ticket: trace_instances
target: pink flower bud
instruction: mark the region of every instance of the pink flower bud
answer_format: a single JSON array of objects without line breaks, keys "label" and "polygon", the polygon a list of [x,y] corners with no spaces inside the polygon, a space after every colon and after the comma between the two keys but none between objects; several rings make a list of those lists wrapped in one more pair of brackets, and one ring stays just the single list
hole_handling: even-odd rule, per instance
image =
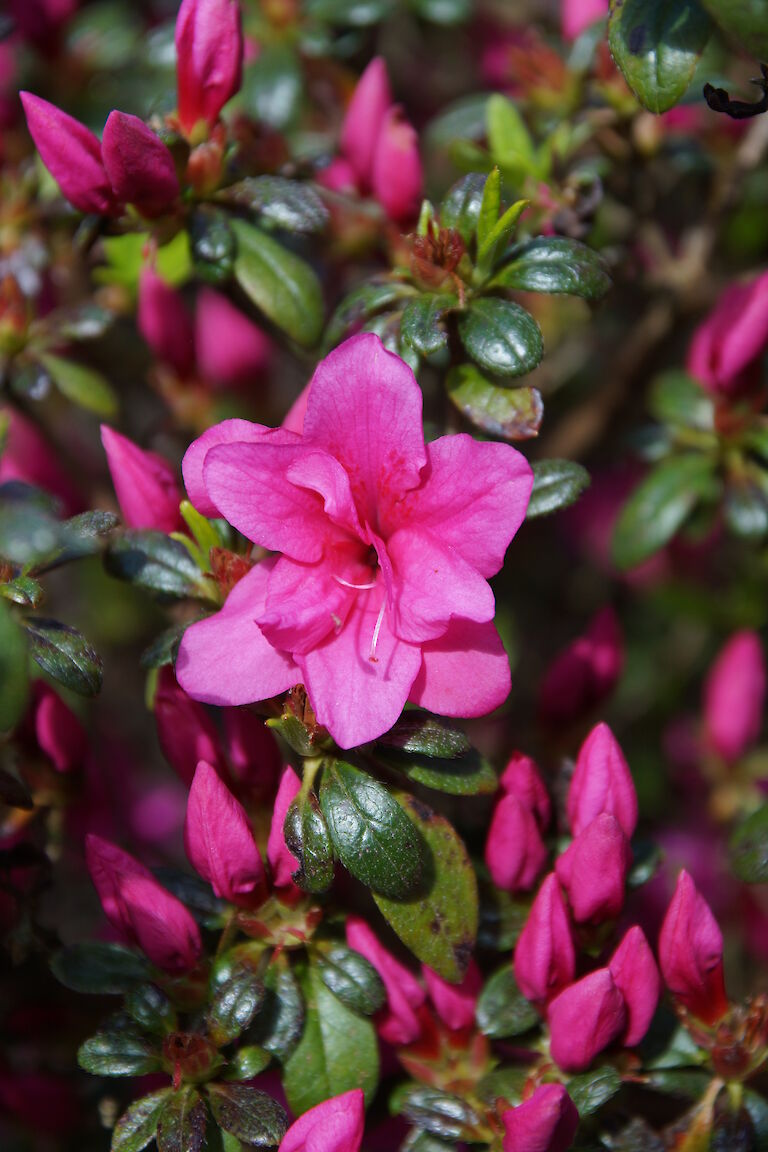
[{"label": "pink flower bud", "polygon": [[198,763],[203,760],[220,770],[224,767],[216,730],[204,707],[185,693],[177,683],[171,667],[164,667],[160,671],[154,702],[154,710],[159,742],[165,757],[186,785],[191,785]]},{"label": "pink flower bud", "polygon": [[172,366],[180,376],[184,377],[190,374],[194,365],[194,331],[191,319],[180,294],[157,274],[148,264],[142,268],[139,279],[137,323],[140,333],[155,355]]},{"label": "pink flower bud", "polygon": [[280,1144],[278,1152],[359,1152],[364,1134],[364,1093],[358,1088],[326,1100],[307,1111],[291,1126]]},{"label": "pink flower bud", "polygon": [[573,980],[575,969],[575,953],[572,935],[564,899],[556,876],[552,872],[544,880],[535,898],[525,925],[516,944],[514,958],[514,972],[517,983],[524,996],[536,1003],[545,1003]]},{"label": "pink flower bud", "polygon": [[49,50],[55,46],[63,25],[74,13],[77,7],[78,0],[10,0],[9,7],[17,29],[25,39],[32,42],[43,51]]},{"label": "pink flower bud", "polygon": [[562,1070],[569,1072],[582,1072],[589,1066],[597,1054],[623,1033],[627,1023],[627,1013],[623,997],[606,967],[591,973],[562,991],[549,1005],[547,1016],[550,1032],[550,1050],[552,1058]]},{"label": "pink flower bud", "polygon": [[639,1044],[646,1034],[656,1009],[660,993],[660,979],[656,963],[644,933],[638,925],[628,930],[612,956],[608,968],[615,984],[623,996],[627,1015],[626,1029],[621,1039],[623,1045],[629,1047]]},{"label": "pink flower bud", "polygon": [[184,831],[185,850],[190,861],[198,873],[212,885],[215,895],[234,904],[253,905],[265,896],[265,873],[263,863],[244,809],[226,787],[215,769],[204,761],[199,761],[189,794]]},{"label": "pink flower bud", "polygon": [[361,76],[347,110],[342,127],[340,144],[343,154],[349,161],[363,190],[367,191],[371,184],[374,162],[374,154],[378,137],[388,110],[393,101],[385,62],[382,57],[374,57]]},{"label": "pink flower bud", "polygon": [[768,342],[768,271],[748,282],[732,284],[726,288],[714,309],[694,334],[689,350],[687,365],[688,372],[710,391],[726,394],[736,394],[751,386],[757,373],[757,360]]},{"label": "pink flower bud", "polygon": [[197,925],[186,907],[156,881],[149,870],[117,846],[90,833],[86,838],[86,855],[87,865],[107,918],[126,941],[139,947],[156,966],[168,971],[186,971],[196,966],[201,952],[201,941]]},{"label": "pink flower bud", "polygon": [[631,862],[631,851],[627,840],[616,818],[608,813],[602,813],[579,834],[556,862],[555,869],[558,879],[568,896],[574,918],[579,923],[597,923],[618,917],[624,904],[626,876]]},{"label": "pink flower bud", "polygon": [[371,181],[373,194],[391,220],[400,224],[406,224],[418,217],[423,191],[423,174],[418,145],[418,137],[414,128],[402,118],[400,110],[395,106],[388,110],[376,142]]},{"label": "pink flower bud", "polygon": [[575,40],[584,31],[597,21],[604,19],[608,16],[609,6],[608,0],[561,0],[561,26],[563,39],[570,41]]},{"label": "pink flower bud", "polygon": [[590,732],[579,751],[567,798],[567,814],[572,834],[577,837],[599,814],[608,813],[616,817],[627,839],[631,839],[637,823],[638,813],[637,797],[628,765],[618,744],[609,727],[601,722]]},{"label": "pink flower bud", "polygon": [[517,1107],[507,1110],[502,1116],[505,1132],[503,1143],[503,1152],[566,1152],[571,1147],[579,1122],[579,1115],[563,1084],[545,1084],[538,1087],[530,1098]]},{"label": "pink flower bud", "polygon": [[760,733],[766,686],[766,670],[761,644],[755,632],[744,630],[733,635],[721,650],[708,675],[704,692],[704,714],[706,734],[711,745],[729,764],[737,761],[756,741]]},{"label": "pink flower bud", "polygon": [[451,1030],[465,1029],[474,1025],[476,1001],[482,989],[482,978],[475,961],[471,960],[465,976],[461,984],[457,985],[448,983],[429,967],[422,965],[422,973],[427,989],[428,994],[441,1020]]},{"label": "pink flower bud", "polygon": [[530,758],[516,751],[510,759],[499,781],[501,788],[506,792],[514,795],[535,814],[539,827],[543,830],[548,826],[551,812],[550,798],[535,762]]},{"label": "pink flower bud", "polygon": [[342,157],[336,157],[325,167],[318,172],[316,178],[318,183],[329,190],[347,194],[358,192],[358,177],[351,163]]},{"label": "pink flower bud", "polygon": [[295,858],[286,845],[283,828],[287,811],[300,790],[301,781],[291,766],[285,766],[275,800],[267,847],[267,855],[272,874],[273,885],[277,888],[294,888],[292,874],[299,869],[299,861]]},{"label": "pink flower bud", "polygon": [[548,851],[541,837],[534,813],[513,794],[506,794],[496,805],[491,822],[485,848],[485,860],[493,882],[497,887],[510,892],[530,890],[546,864]]},{"label": "pink flower bud", "polygon": [[243,52],[240,6],[237,0],[183,0],[177,16],[175,35],[177,67],[178,115],[182,130],[189,136],[202,120],[209,130],[214,126],[223,107],[240,88]]},{"label": "pink flower bud", "polygon": [[102,161],[101,146],[97,137],[81,123],[52,104],[23,90],[20,94],[31,136],[46,167],[57,182],[65,198],[78,210],[87,213],[112,214],[117,211],[117,205],[108,175]]},{"label": "pink flower bud", "polygon": [[224,296],[210,288],[202,288],[197,298],[195,332],[196,359],[200,373],[209,384],[222,387],[232,387],[253,381],[267,369],[271,357],[272,345],[267,335]]},{"label": "pink flower bud", "polygon": [[130,440],[107,426],[101,425],[101,437],[122,517],[128,527],[136,529],[154,529],[164,532],[172,532],[182,525],[179,506],[182,497],[171,465],[157,454],[143,450]]},{"label": "pink flower bud", "polygon": [[659,938],[659,961],[664,980],[671,993],[695,1016],[707,1023],[712,1024],[721,1018],[728,1009],[724,980],[722,934],[708,905],[697,889],[689,874],[683,869],[679,875],[675,892],[664,919]]},{"label": "pink flower bud", "polygon": [[4,449],[0,457],[0,483],[13,480],[18,480],[44,489],[59,499],[70,516],[83,509],[82,499],[56,456],[54,450],[33,422],[10,408],[0,406],[0,426],[6,425]]},{"label": "pink flower bud", "polygon": [[67,772],[81,765],[87,750],[87,740],[85,732],[78,718],[56,692],[42,681],[35,681],[34,690],[33,722],[37,745],[51,761],[57,772]]},{"label": "pink flower bud", "polygon": [[348,946],[361,954],[376,968],[386,989],[388,1000],[388,1008],[377,1029],[382,1038],[392,1045],[407,1045],[417,1039],[422,1031],[416,1010],[425,1002],[426,993],[412,973],[385,949],[363,919],[352,916],[347,919],[346,936]]},{"label": "pink flower bud", "polygon": [[116,197],[120,202],[133,204],[144,216],[151,218],[162,215],[169,210],[179,196],[179,184],[172,156],[167,147],[153,131],[138,117],[115,110],[110,113],[105,126],[102,141],[103,162]]},{"label": "pink flower bud", "polygon": [[547,670],[540,689],[539,704],[540,714],[545,723],[564,724],[574,721],[601,703],[612,691],[620,674],[623,663],[623,653],[621,632],[615,612],[610,607],[602,610],[591,622],[586,632],[557,656]]},{"label": "pink flower bud", "polygon": [[262,718],[246,708],[222,708],[224,724],[225,745],[229,762],[233,770],[233,776],[240,787],[245,788],[256,799],[271,801],[276,791],[282,768],[282,758],[277,742]]}]

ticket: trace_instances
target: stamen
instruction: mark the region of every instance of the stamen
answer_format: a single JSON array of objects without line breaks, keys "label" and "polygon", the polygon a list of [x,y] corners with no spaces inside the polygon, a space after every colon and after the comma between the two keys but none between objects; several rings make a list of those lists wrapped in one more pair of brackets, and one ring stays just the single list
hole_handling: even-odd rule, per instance
[{"label": "stamen", "polygon": [[356,590],[368,590],[372,589],[376,586],[376,582],[361,584],[357,584],[350,582],[335,574],[332,576],[339,584],[345,587]]},{"label": "stamen", "polygon": [[384,616],[386,605],[386,601],[384,600],[379,611],[372,639],[369,655],[369,661],[376,663],[378,659],[375,654],[380,631]]}]

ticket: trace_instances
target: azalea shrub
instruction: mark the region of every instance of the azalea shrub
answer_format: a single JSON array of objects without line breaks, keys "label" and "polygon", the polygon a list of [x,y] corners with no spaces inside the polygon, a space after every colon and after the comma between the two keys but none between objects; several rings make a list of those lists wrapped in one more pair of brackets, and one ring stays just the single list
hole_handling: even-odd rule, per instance
[{"label": "azalea shrub", "polygon": [[768,8],[763,0],[8,0],[0,14],[0,705],[0,1145],[5,1152],[637,1152],[764,1152],[768,1145],[768,747],[764,733],[768,593]]}]

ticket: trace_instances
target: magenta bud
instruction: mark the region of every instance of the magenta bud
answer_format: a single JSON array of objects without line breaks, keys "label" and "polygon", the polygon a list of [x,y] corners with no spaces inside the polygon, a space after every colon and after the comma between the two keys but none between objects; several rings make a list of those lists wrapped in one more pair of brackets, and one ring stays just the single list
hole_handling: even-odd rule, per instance
[{"label": "magenta bud", "polygon": [[323,1101],[303,1114],[288,1130],[279,1146],[278,1152],[359,1152],[363,1140],[365,1115],[363,1091],[358,1088]]},{"label": "magenta bud", "polygon": [[501,788],[506,792],[514,795],[535,814],[540,829],[544,830],[548,826],[551,813],[551,803],[548,793],[535,762],[530,758],[516,751],[510,759],[499,781]]},{"label": "magenta bud", "polygon": [[423,174],[418,144],[418,137],[414,128],[402,118],[400,110],[395,106],[387,111],[376,143],[371,180],[373,194],[391,220],[399,224],[406,224],[418,217],[423,191]]},{"label": "magenta bud", "polygon": [[562,1070],[569,1072],[582,1072],[591,1064],[596,1055],[624,1032],[627,1024],[627,1013],[623,996],[607,968],[600,968],[563,990],[549,1005],[547,1016],[550,1032],[550,1050],[552,1058]]},{"label": "magenta bud", "polygon": [[[371,186],[377,140],[392,99],[386,64],[382,57],[374,57],[359,79],[346,113],[342,127],[340,144],[343,154],[349,161],[360,185],[367,191]],[[345,169],[344,175],[347,179],[349,174]]]},{"label": "magenta bud", "polygon": [[115,110],[110,113],[105,126],[101,146],[104,165],[116,197],[120,202],[133,204],[142,215],[150,218],[162,215],[170,209],[179,196],[179,184],[172,156],[167,147],[153,131],[138,117]]},{"label": "magenta bud", "polygon": [[3,449],[0,459],[0,483],[17,480],[45,489],[59,499],[70,516],[83,509],[82,499],[57,458],[54,450],[33,422],[9,407],[0,407],[0,421],[6,428]]},{"label": "magenta bud", "polygon": [[125,941],[139,947],[156,966],[171,972],[181,972],[196,967],[201,951],[201,942],[197,924],[185,906],[158,883],[147,868],[117,846],[90,833],[86,838],[86,858],[89,871],[106,916]]},{"label": "magenta bud", "polygon": [[706,735],[711,746],[727,763],[734,763],[754,744],[760,734],[766,687],[766,668],[762,649],[757,633],[744,630],[733,635],[721,650],[710,670],[704,689],[704,715]]},{"label": "magenta bud", "polygon": [[624,904],[626,879],[631,860],[630,846],[616,818],[608,813],[602,813],[579,834],[556,862],[555,869],[559,881],[568,896],[574,918],[577,922],[595,924],[618,917]]},{"label": "magenta bud", "polygon": [[388,1007],[378,1026],[379,1035],[389,1043],[395,1045],[410,1044],[419,1037],[422,1028],[416,1013],[427,997],[425,991],[411,972],[387,951],[367,924],[359,917],[349,916],[346,925],[346,937],[348,946],[365,957],[379,973],[387,993]]},{"label": "magenta bud", "polygon": [[448,983],[429,967],[422,965],[422,973],[427,989],[428,994],[441,1020],[449,1029],[454,1030],[470,1028],[474,1024],[476,1003],[482,988],[482,976],[473,958],[460,985]]},{"label": "magenta bud", "polygon": [[87,751],[87,739],[85,731],[77,717],[57,693],[41,680],[34,683],[33,725],[37,744],[41,751],[48,757],[56,771],[66,773],[82,765]]},{"label": "magenta bud", "polygon": [[233,387],[251,382],[267,370],[273,347],[268,336],[223,295],[209,288],[201,288],[197,298],[195,332],[196,358],[199,372],[207,383],[220,387]]},{"label": "magenta bud", "polygon": [[623,1046],[632,1047],[640,1043],[646,1034],[656,1009],[660,993],[660,977],[654,957],[642,929],[637,925],[628,930],[612,956],[608,968],[615,984],[623,996],[627,1015],[627,1024],[622,1040]]},{"label": "magenta bud", "polygon": [[599,814],[608,813],[616,817],[627,839],[631,839],[637,823],[638,813],[637,797],[629,768],[619,745],[606,723],[600,723],[589,734],[582,745],[578,755],[567,798],[567,814],[572,834],[577,837]]},{"label": "magenta bud", "polygon": [[658,951],[661,970],[666,985],[675,998],[695,1016],[708,1024],[717,1022],[729,1009],[725,989],[723,963],[723,940],[721,931],[707,903],[698,891],[692,878],[684,869],[679,874],[675,892],[664,919],[660,933]]},{"label": "magenta bud", "polygon": [[524,996],[535,1003],[544,1004],[573,980],[575,969],[575,954],[572,934],[564,899],[556,876],[551,872],[542,883],[531,907],[528,918],[515,947],[514,970],[516,981]]},{"label": "magenta bud", "polygon": [[195,357],[193,324],[180,293],[160,277],[151,266],[145,264],[139,276],[137,325],[143,338],[158,358],[171,365],[180,376],[184,377],[192,372]]},{"label": "magenta bud", "polygon": [[565,40],[571,41],[577,38],[588,28],[599,20],[607,18],[609,10],[609,0],[561,0],[561,25],[562,35]]},{"label": "magenta bud", "polygon": [[153,529],[163,532],[172,532],[182,525],[179,508],[182,497],[171,465],[157,454],[143,450],[130,440],[107,426],[101,425],[101,437],[122,517],[128,527],[136,529]]},{"label": "magenta bud", "polygon": [[282,775],[275,800],[267,847],[267,855],[272,875],[272,881],[275,888],[293,888],[293,873],[299,869],[299,862],[290,851],[285,841],[284,832],[284,824],[287,811],[300,790],[302,783],[292,767],[286,766]]},{"label": "magenta bud", "polygon": [[265,896],[265,869],[249,821],[243,808],[227,788],[214,768],[204,761],[199,761],[189,793],[184,831],[185,850],[190,861],[198,873],[211,884],[216,896],[235,904],[252,905]]},{"label": "magenta bud", "polygon": [[768,343],[768,271],[748,282],[732,284],[726,288],[714,309],[695,332],[690,345],[687,363],[688,372],[710,391],[726,395],[738,394],[753,384],[755,376],[759,379],[757,360]]},{"label": "magenta bud", "polygon": [[548,852],[542,839],[534,813],[513,794],[506,794],[497,804],[493,814],[485,847],[485,861],[494,884],[501,889],[510,892],[530,890],[546,864]]},{"label": "magenta bud", "polygon": [[243,51],[240,6],[237,0],[183,0],[177,16],[175,35],[177,65],[178,117],[184,133],[189,136],[202,121],[208,130],[214,126],[223,107],[241,87]]},{"label": "magenta bud", "polygon": [[336,157],[325,167],[317,172],[316,179],[321,186],[336,192],[349,194],[357,192],[359,183],[357,175],[351,163],[343,157]]},{"label": "magenta bud", "polygon": [[187,786],[191,785],[198,763],[203,760],[221,770],[224,766],[216,730],[204,707],[187,695],[177,683],[172,668],[166,666],[160,670],[154,701],[154,710],[160,746],[166,759]]},{"label": "magenta bud", "polygon": [[555,1083],[538,1086],[532,1096],[517,1107],[505,1111],[502,1116],[505,1132],[502,1145],[503,1152],[566,1152],[571,1147],[579,1122],[579,1114],[564,1086]]},{"label": "magenta bud", "polygon": [[246,708],[222,708],[224,724],[225,746],[234,777],[240,787],[247,789],[255,798],[272,799],[276,791],[282,768],[282,758],[277,742],[263,719]]},{"label": "magenta bud", "polygon": [[620,675],[624,657],[621,631],[615,612],[609,607],[600,611],[591,622],[586,632],[578,638],[555,658],[545,674],[539,694],[539,711],[543,721],[552,724],[565,724],[573,722],[596,707],[610,695]]},{"label": "magenta bud", "polygon": [[31,136],[46,167],[57,182],[65,198],[79,211],[104,215],[114,214],[118,208],[102,157],[101,146],[97,137],[81,123],[52,104],[28,92],[21,91],[20,95]]}]

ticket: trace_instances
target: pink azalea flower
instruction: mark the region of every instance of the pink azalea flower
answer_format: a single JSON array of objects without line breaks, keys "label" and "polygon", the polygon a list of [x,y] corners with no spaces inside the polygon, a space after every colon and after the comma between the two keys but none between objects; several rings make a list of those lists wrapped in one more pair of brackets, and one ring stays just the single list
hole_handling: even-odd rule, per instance
[{"label": "pink azalea flower", "polygon": [[302,435],[232,419],[209,430],[186,453],[183,472],[190,498],[203,514],[223,516],[249,539],[278,554],[259,564],[235,586],[221,612],[188,628],[180,646],[177,675],[183,688],[194,698],[224,706],[271,698],[302,681],[318,719],[344,749],[372,740],[393,726],[407,700],[448,716],[479,716],[499,705],[509,692],[509,664],[493,623],[494,599],[486,580],[500,569],[507,546],[525,516],[533,477],[526,459],[509,445],[477,442],[465,435],[447,436],[425,446],[421,424],[422,395],[410,369],[373,335],[363,334],[345,342],[319,365],[312,380]]},{"label": "pink azalea flower", "polygon": [[243,45],[240,6],[237,0],[183,0],[177,16],[175,35],[177,59],[178,114],[181,127],[189,137],[200,123],[208,130],[214,126],[223,107],[240,88],[243,56]]},{"label": "pink azalea flower", "polygon": [[607,17],[609,10],[609,0],[561,0],[561,26],[563,38],[570,41],[575,39],[594,23]]},{"label": "pink azalea flower", "polygon": [[706,735],[710,744],[727,763],[735,763],[754,743],[760,734],[766,689],[766,668],[759,637],[753,631],[744,630],[734,634],[721,650],[709,672],[704,690],[704,715]]},{"label": "pink azalea flower", "polygon": [[127,438],[107,426],[101,425],[101,437],[122,516],[127,526],[136,529],[153,529],[163,532],[171,532],[182,526],[179,508],[181,496],[171,464],[155,453],[146,451]]},{"label": "pink azalea flower", "polygon": [[518,1106],[505,1111],[502,1116],[505,1132],[503,1143],[503,1152],[566,1152],[571,1147],[579,1122],[578,1112],[564,1086],[560,1084],[546,1084],[538,1086],[533,1095]]},{"label": "pink azalea flower", "polygon": [[359,1152],[364,1132],[364,1092],[359,1088],[327,1099],[305,1113],[291,1126],[280,1144],[278,1152]]}]

